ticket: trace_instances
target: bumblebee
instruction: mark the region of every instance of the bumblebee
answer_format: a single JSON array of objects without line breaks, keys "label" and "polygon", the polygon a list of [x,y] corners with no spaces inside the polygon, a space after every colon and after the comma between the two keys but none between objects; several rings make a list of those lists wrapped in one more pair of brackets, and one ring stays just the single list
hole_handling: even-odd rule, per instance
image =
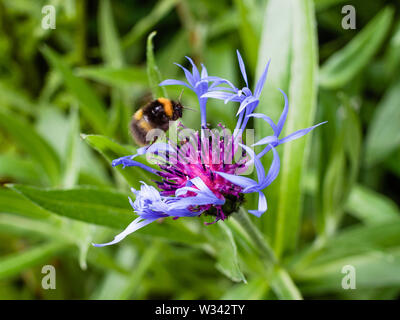
[{"label": "bumblebee", "polygon": [[164,131],[167,131],[169,127],[169,121],[175,121],[182,117],[183,109],[184,108],[181,103],[162,97],[148,103],[143,107],[136,111],[132,118],[130,125],[131,134],[138,145],[144,146],[149,143],[146,138],[149,131],[153,129],[160,129]]}]

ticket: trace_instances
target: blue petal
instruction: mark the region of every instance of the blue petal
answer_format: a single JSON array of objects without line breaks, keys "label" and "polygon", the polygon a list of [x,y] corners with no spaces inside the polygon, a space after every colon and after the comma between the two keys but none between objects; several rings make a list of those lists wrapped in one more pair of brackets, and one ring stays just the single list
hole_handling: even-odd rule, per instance
[{"label": "blue petal", "polygon": [[194,89],[186,83],[186,82],[178,80],[170,79],[169,79],[162,81],[159,85],[159,86],[176,85],[181,85],[186,87],[192,90]]},{"label": "blue petal", "polygon": [[[196,206],[206,205],[210,204],[215,205],[223,205],[225,202],[225,200],[220,199],[216,197],[210,197],[203,194],[199,194],[193,197],[180,198],[180,200],[174,203],[170,206],[171,210],[172,211],[178,209],[185,209],[189,207]],[[200,213],[195,211],[193,212],[188,210],[188,213],[184,216],[196,216]],[[172,215],[174,214],[169,214]]]},{"label": "blue petal", "polygon": [[258,210],[249,210],[249,214],[250,213],[258,217],[260,217],[266,210],[267,212],[267,203],[266,198],[263,192],[261,190],[259,193]]},{"label": "blue petal", "polygon": [[223,100],[230,99],[228,98],[234,97],[237,95],[232,93],[221,91],[210,91],[212,92],[208,92],[202,95],[201,98],[213,98]]},{"label": "blue petal", "polygon": [[186,69],[186,68],[179,64],[175,63],[175,65],[179,66],[184,72],[187,79],[190,85],[193,87],[195,86],[196,82],[193,76],[190,72],[190,71]]},{"label": "blue petal", "polygon": [[105,246],[112,245],[119,242],[125,238],[127,236],[137,230],[151,223],[157,219],[143,219],[139,217],[134,220],[134,221],[130,223],[126,229],[115,237],[113,241],[107,243],[101,244],[96,244],[92,243],[93,246],[97,247],[101,247]]},{"label": "blue petal", "polygon": [[313,126],[306,129],[302,129],[294,132],[287,136],[287,137],[280,139],[279,143],[281,144],[283,143],[297,139],[303,136],[314,129],[315,128],[327,122],[326,120],[325,122],[323,122]]},{"label": "blue petal", "polygon": [[262,91],[266,78],[268,71],[268,70],[270,63],[271,60],[268,60],[267,64],[258,82],[257,83],[254,93],[255,98],[256,97],[259,97]]},{"label": "blue petal", "polygon": [[191,58],[187,56],[184,56],[188,59],[192,66],[192,71],[193,77],[196,83],[197,82],[201,80],[199,71],[198,70],[196,66]]},{"label": "blue petal", "polygon": [[246,97],[241,103],[236,115],[237,116],[250,104],[258,100],[255,97],[251,96],[248,97]]},{"label": "blue petal", "polygon": [[270,125],[276,135],[277,129],[277,127],[273,120],[269,117],[263,114],[259,113],[253,113],[249,115],[246,117],[251,117],[260,118],[267,122]]},{"label": "blue petal", "polygon": [[112,162],[112,166],[114,167],[122,164],[124,169],[126,167],[136,166],[141,168],[145,170],[154,174],[158,174],[158,170],[157,170],[139,162],[134,160],[132,160],[132,156],[126,156],[113,160]]},{"label": "blue petal", "polygon": [[287,94],[286,96],[285,92],[280,89],[278,90],[283,94],[285,102],[284,109],[282,113],[278,122],[277,127],[276,135],[278,138],[282,130],[287,117],[289,105],[288,102]]},{"label": "blue petal", "polygon": [[280,169],[280,160],[279,155],[275,148],[271,145],[269,145],[273,152],[273,160],[269,170],[267,176],[262,183],[260,187],[260,191],[268,186],[275,180],[279,173]]},{"label": "blue petal", "polygon": [[277,145],[278,143],[278,138],[275,136],[269,136],[265,137],[254,144],[251,146],[256,146],[268,144]]},{"label": "blue petal", "polygon": [[239,89],[234,86],[230,81],[222,78],[216,77],[208,77],[204,79],[210,81],[214,81],[214,83],[209,87],[212,88],[213,88],[219,85],[224,83],[229,85],[232,89],[234,92],[238,92]]},{"label": "blue petal", "polygon": [[236,185],[241,186],[239,187],[245,188],[257,185],[257,182],[254,180],[246,177],[233,174],[230,174],[222,172],[214,172],[217,174],[221,176],[225,179],[231,182]]},{"label": "blue petal", "polygon": [[228,98],[224,100],[224,104],[227,104],[229,101],[240,102],[244,99],[235,94],[232,94],[231,97]]},{"label": "blue petal", "polygon": [[201,78],[203,79],[207,77],[208,77],[208,73],[206,67],[202,64],[201,63],[202,69],[201,74]]},{"label": "blue petal", "polygon": [[211,85],[208,89],[208,92],[213,91],[219,91],[223,90],[225,91],[229,91],[233,93],[237,93],[235,92],[237,91],[229,87],[225,87],[221,86],[219,87]]},{"label": "blue petal", "polygon": [[265,177],[265,173],[264,168],[260,160],[255,156],[255,152],[250,148],[244,145],[239,143],[240,146],[245,149],[247,153],[249,153],[252,159],[251,161],[254,161],[256,169],[258,180],[261,183]]},{"label": "blue petal", "polygon": [[238,50],[235,51],[237,51],[237,55],[240,68],[242,75],[247,87],[248,87],[248,83],[245,67],[243,60]]}]

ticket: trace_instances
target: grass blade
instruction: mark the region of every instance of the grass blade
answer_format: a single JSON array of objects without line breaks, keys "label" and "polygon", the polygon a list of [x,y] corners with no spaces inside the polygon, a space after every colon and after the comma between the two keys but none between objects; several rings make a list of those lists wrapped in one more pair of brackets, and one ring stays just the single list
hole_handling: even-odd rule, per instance
[{"label": "grass blade", "polygon": [[30,154],[32,158],[36,160],[37,164],[41,167],[48,177],[52,185],[57,185],[60,178],[60,161],[56,153],[48,143],[29,125],[24,121],[16,116],[0,110],[0,127],[6,131],[20,148]]},{"label": "grass blade", "polygon": [[109,66],[103,67],[92,66],[88,67],[81,67],[76,70],[77,75],[96,81],[103,84],[111,86],[124,88],[128,87],[137,86],[144,87],[148,85],[146,80],[147,74],[145,69],[140,67],[127,67],[121,68],[107,67]]},{"label": "grass blade", "polygon": [[321,68],[319,79],[319,82],[322,87],[333,89],[342,87],[364,68],[378,51],[386,36],[392,21],[394,12],[393,12],[392,8],[387,7],[377,14],[375,18],[371,20],[365,28],[360,32],[341,50],[332,55]]},{"label": "grass blade", "polygon": [[156,64],[154,56],[153,43],[152,41],[157,32],[153,31],[148,37],[147,42],[146,56],[147,60],[147,73],[150,86],[153,94],[153,98],[155,99],[159,97],[164,97],[168,98],[167,92],[165,86],[159,86],[162,80],[161,74]]},{"label": "grass blade", "polygon": [[114,21],[112,13],[112,8],[109,0],[101,0],[100,3],[98,16],[99,24],[99,34],[100,48],[102,55],[104,61],[109,65],[113,67],[118,68],[122,66],[124,61],[123,54],[121,50],[119,38]]},{"label": "grass blade", "polygon": [[68,245],[63,243],[49,243],[47,244],[41,245],[27,250],[23,252],[19,252],[0,258],[0,280],[6,278],[18,275],[21,272],[29,268],[39,265],[68,247]]},{"label": "grass blade", "polygon": [[[317,67],[316,34],[314,10],[312,1],[298,1],[291,1],[293,12],[292,40],[293,46],[292,52],[293,58],[291,68],[290,87],[289,91],[290,107],[285,127],[285,135],[300,129],[309,127],[313,124],[316,104],[317,85],[316,87]],[[306,146],[308,136],[284,145],[279,184],[279,198],[277,212],[275,241],[274,245],[278,258],[287,249],[293,249],[296,245],[301,213],[302,194],[301,181],[307,157]]]},{"label": "grass blade", "polygon": [[42,51],[45,57],[52,67],[58,71],[61,74],[65,84],[70,93],[78,100],[80,109],[87,120],[98,133],[105,133],[108,121],[106,109],[103,103],[90,86],[82,79],[75,76],[69,67],[56,52],[46,46]]},{"label": "grass blade", "polygon": [[72,107],[70,117],[70,128],[68,136],[67,145],[66,157],[65,161],[64,176],[63,183],[64,187],[69,188],[75,185],[78,179],[79,174],[79,170],[78,147],[80,142],[79,137],[79,119],[78,110]]},{"label": "grass blade", "polygon": [[177,2],[177,0],[163,0],[158,2],[151,12],[138,22],[124,38],[122,43],[124,48],[132,46],[134,43],[140,39],[148,32],[165,16],[171,11]]},{"label": "grass blade", "polygon": [[[135,154],[135,150],[133,148],[129,149],[114,142],[110,139],[106,137],[97,135],[81,135],[84,140],[92,147],[102,154],[103,156],[109,163],[111,165],[112,160],[121,157],[130,155]],[[138,167],[129,167],[124,169],[120,166],[113,169],[118,171],[125,179],[131,187],[139,188],[140,184],[140,181],[144,181],[150,183],[152,178],[155,176]]]},{"label": "grass blade", "polygon": [[397,149],[400,145],[400,110],[399,106],[400,96],[400,80],[399,80],[390,88],[389,88],[383,99],[377,107],[371,122],[367,136],[366,145],[366,154],[365,161],[368,166],[371,166],[380,162]]}]

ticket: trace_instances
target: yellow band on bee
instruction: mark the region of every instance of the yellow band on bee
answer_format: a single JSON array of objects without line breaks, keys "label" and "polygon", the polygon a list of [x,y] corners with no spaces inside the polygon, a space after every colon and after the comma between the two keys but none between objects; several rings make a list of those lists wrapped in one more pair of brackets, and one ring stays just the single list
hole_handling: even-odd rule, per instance
[{"label": "yellow band on bee", "polygon": [[133,117],[134,117],[134,119],[138,121],[138,120],[142,119],[143,115],[143,111],[144,110],[140,109],[137,111],[136,112]]},{"label": "yellow band on bee", "polygon": [[166,98],[158,98],[158,101],[164,106],[164,110],[167,116],[171,118],[172,118],[173,112],[173,108],[171,100]]},{"label": "yellow band on bee", "polygon": [[145,130],[146,132],[152,130],[150,129],[154,129],[153,128],[149,122],[144,119],[141,119],[138,124],[141,128]]}]

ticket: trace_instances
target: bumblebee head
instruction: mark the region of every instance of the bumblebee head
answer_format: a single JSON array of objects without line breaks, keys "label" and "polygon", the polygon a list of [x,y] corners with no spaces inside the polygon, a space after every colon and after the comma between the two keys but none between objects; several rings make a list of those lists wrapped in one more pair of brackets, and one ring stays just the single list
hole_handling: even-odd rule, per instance
[{"label": "bumblebee head", "polygon": [[182,117],[183,111],[183,105],[179,102],[172,101],[173,106],[173,110],[172,119],[174,121]]}]

